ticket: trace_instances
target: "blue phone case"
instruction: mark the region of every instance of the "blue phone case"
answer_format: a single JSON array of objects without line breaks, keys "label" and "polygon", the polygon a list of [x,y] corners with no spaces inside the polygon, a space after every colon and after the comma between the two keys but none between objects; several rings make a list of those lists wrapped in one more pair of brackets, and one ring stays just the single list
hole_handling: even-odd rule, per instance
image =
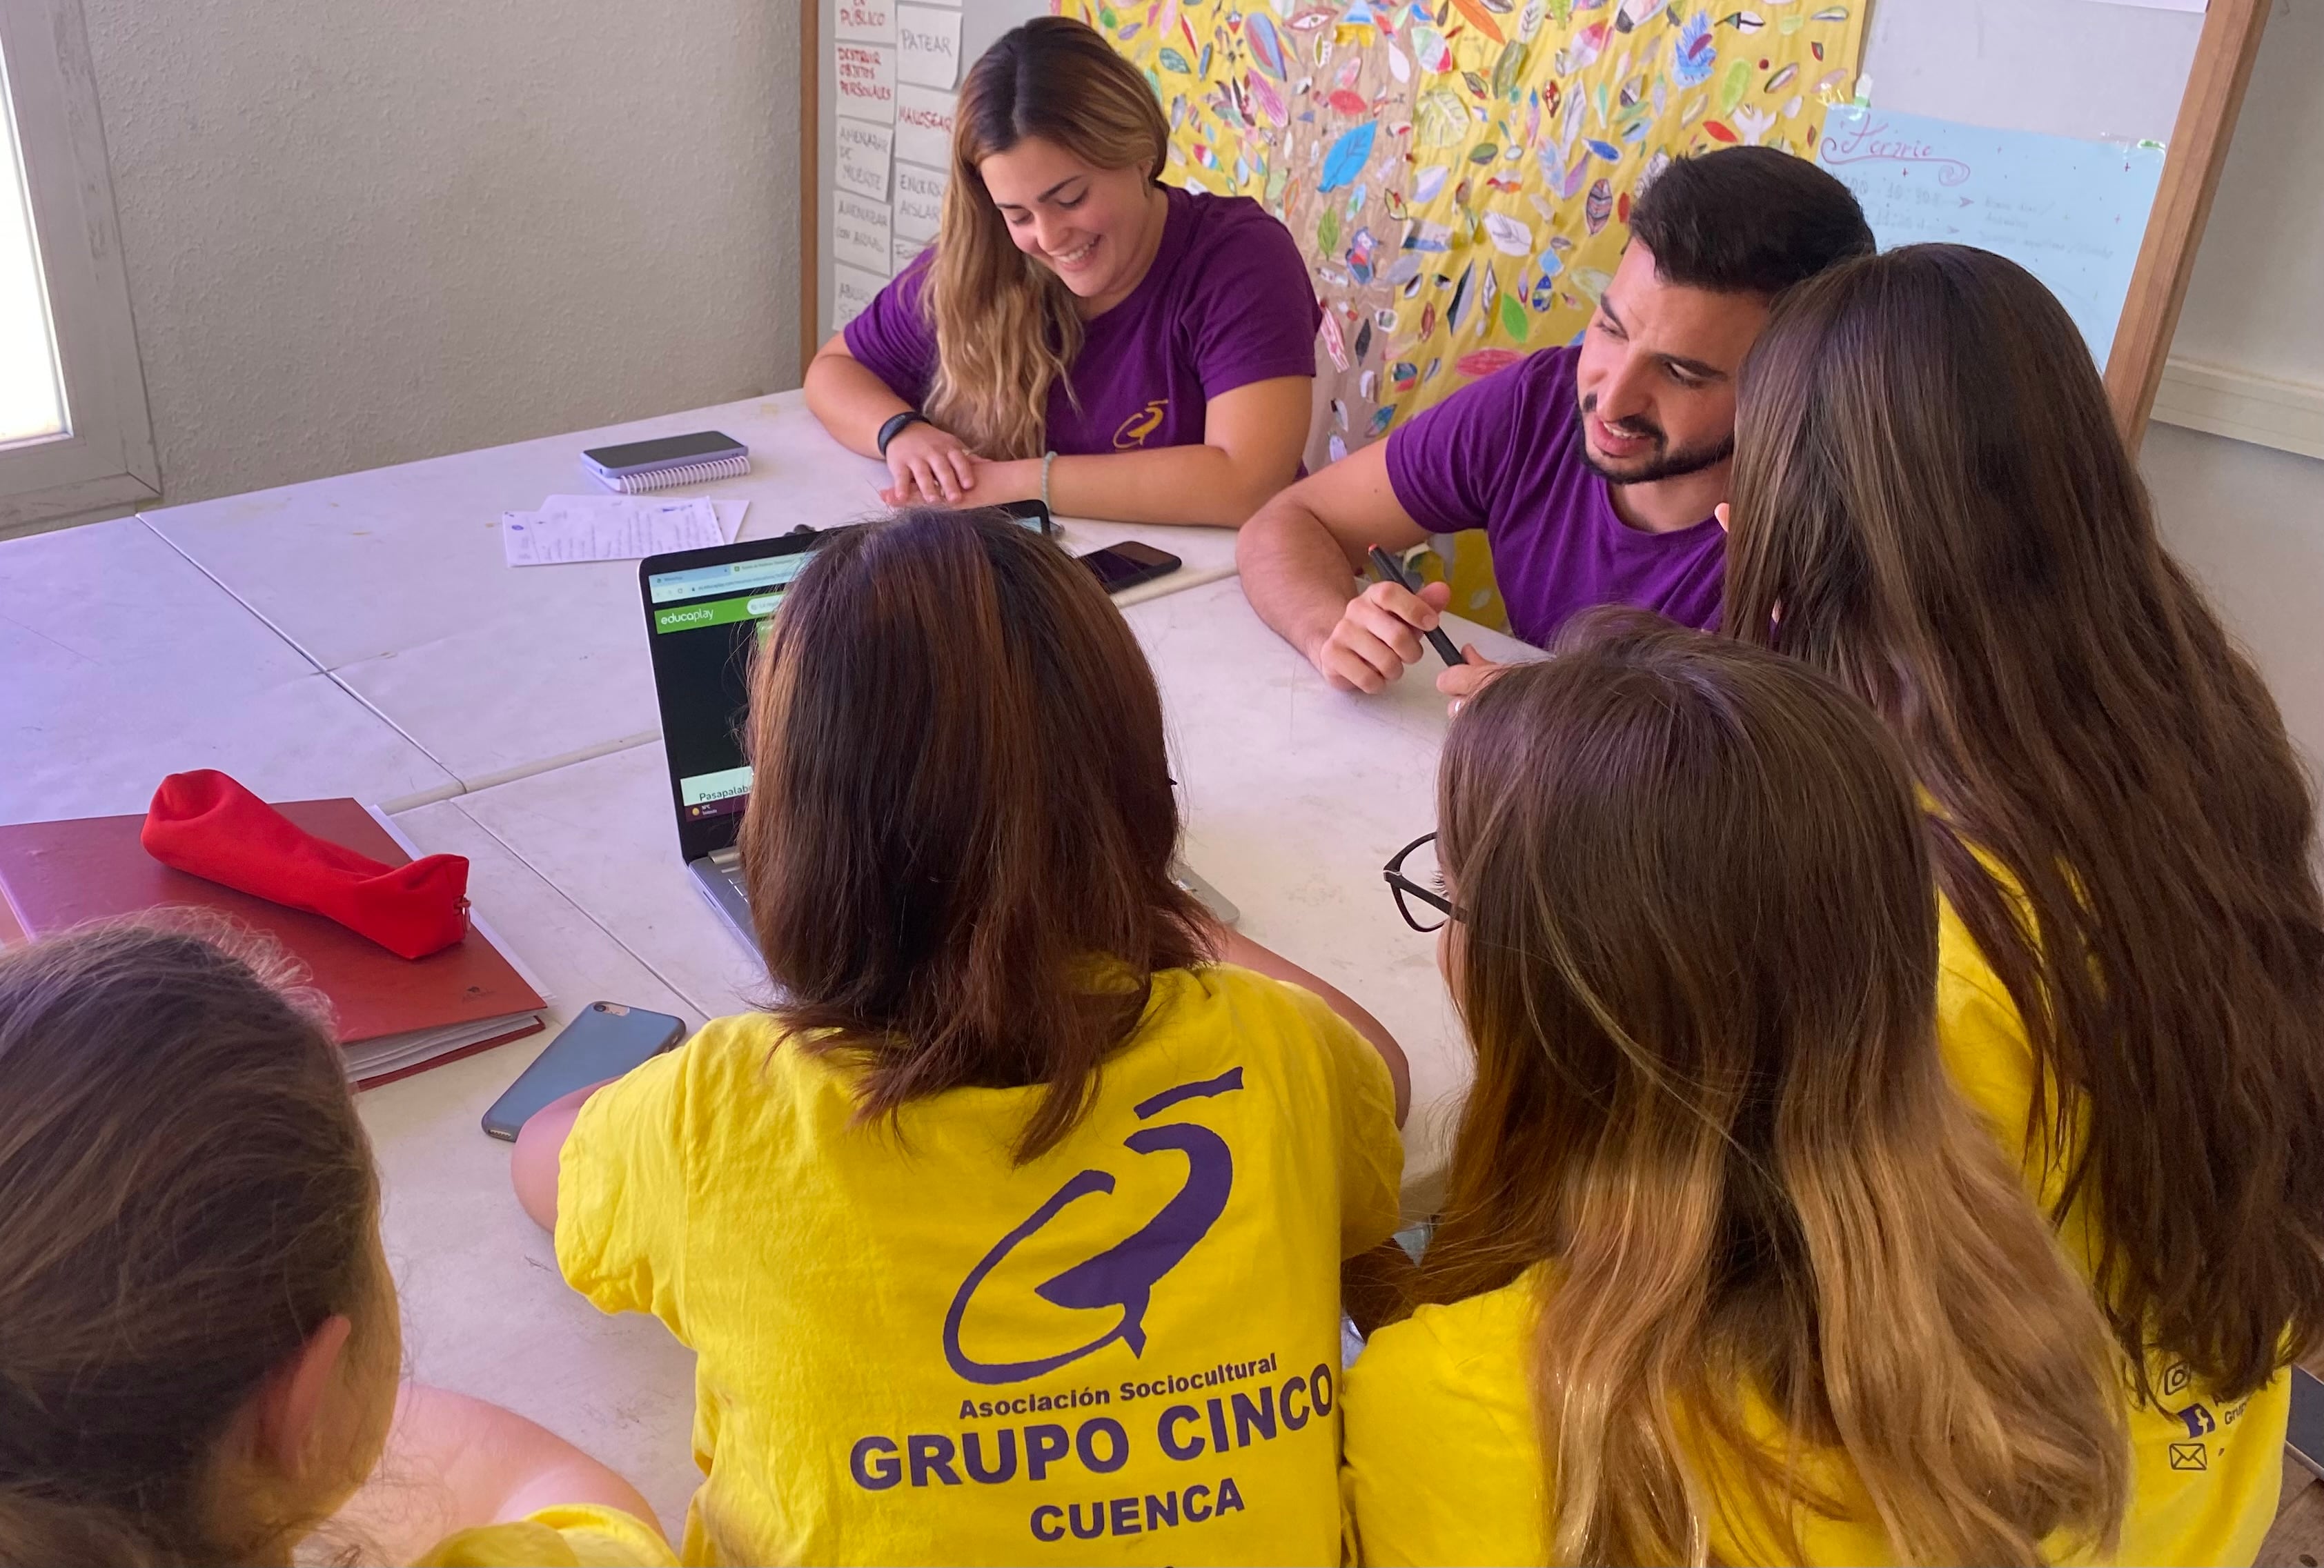
[{"label": "blue phone case", "polygon": [[524,1122],[549,1102],[572,1092],[622,1075],[679,1042],[687,1029],[679,1018],[599,1001],[582,1011],[547,1046],[482,1119],[484,1131],[496,1138],[512,1141]]}]

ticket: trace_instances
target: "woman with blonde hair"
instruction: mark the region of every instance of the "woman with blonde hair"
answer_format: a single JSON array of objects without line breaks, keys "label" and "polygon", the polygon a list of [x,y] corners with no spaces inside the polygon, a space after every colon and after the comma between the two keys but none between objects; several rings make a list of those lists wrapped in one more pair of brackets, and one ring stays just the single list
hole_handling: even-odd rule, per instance
[{"label": "woman with blonde hair", "polygon": [[958,100],[952,162],[937,240],[818,352],[805,378],[808,402],[827,430],[851,449],[888,462],[890,503],[988,504],[1043,498],[1060,512],[1130,521],[1237,525],[1296,475],[1309,423],[1319,308],[1303,258],[1286,227],[1248,198],[1209,196],[1162,182],[1169,127],[1144,77],[1086,24],[1048,16],[1008,32],[971,68]]},{"label": "woman with blonde hair", "polygon": [[1454,720],[1439,774],[1438,887],[1391,868],[1408,920],[1441,924],[1439,959],[1477,1058],[1437,1231],[1421,1260],[1412,1315],[1379,1332],[1348,1374],[1344,1480],[1363,1563],[2036,1563],[2108,1547],[2124,1494],[2126,1446],[2104,1323],[2003,1158],[1946,1078],[1935,1033],[1936,910],[1918,807],[1898,750],[1863,706],[1798,663],[1633,614],[1594,612],[1573,623],[1554,659],[1499,673]]},{"label": "woman with blonde hair", "polygon": [[1812,663],[1871,702],[1900,744],[1929,805],[1924,826],[1942,896],[1940,1035],[1952,1075],[1981,1109],[2096,1291],[2125,1362],[2136,1480],[2122,1541],[2125,1562],[2250,1563],[2276,1511],[2292,1362],[2324,1341],[2324,911],[2313,865],[2316,818],[2310,787],[2265,686],[2157,535],[2148,501],[2088,350],[2065,309],[2014,262],[1966,247],[1926,244],[1851,263],[1786,295],[1742,372],[1726,615],[1730,632]]}]

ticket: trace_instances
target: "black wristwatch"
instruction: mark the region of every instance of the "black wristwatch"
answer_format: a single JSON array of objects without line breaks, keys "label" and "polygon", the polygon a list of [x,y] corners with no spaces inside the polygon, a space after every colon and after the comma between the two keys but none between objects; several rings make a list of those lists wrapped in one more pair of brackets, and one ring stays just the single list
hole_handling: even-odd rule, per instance
[{"label": "black wristwatch", "polygon": [[883,458],[892,440],[912,424],[929,422],[926,415],[916,410],[908,409],[891,417],[881,427],[876,438],[876,444],[879,454]]}]

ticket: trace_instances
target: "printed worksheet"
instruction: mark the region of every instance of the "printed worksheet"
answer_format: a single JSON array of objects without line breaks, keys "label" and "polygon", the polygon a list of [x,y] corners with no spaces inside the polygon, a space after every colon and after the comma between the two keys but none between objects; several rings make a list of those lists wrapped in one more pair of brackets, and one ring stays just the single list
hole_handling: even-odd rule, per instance
[{"label": "printed worksheet", "polygon": [[[502,533],[506,562],[512,567],[641,558],[652,555],[712,546],[729,541],[718,504],[705,499],[669,500],[610,494],[606,496],[549,496],[539,512],[503,513]],[[728,503],[738,532],[742,504]]]}]

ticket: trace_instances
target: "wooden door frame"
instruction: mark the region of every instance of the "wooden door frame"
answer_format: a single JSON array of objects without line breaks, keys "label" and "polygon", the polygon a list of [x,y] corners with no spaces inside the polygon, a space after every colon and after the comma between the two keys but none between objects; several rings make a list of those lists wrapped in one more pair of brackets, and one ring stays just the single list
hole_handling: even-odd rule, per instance
[{"label": "wooden door frame", "polygon": [[2260,42],[2270,0],[2209,0],[2195,57],[2177,115],[2163,171],[2106,371],[2106,385],[2121,430],[2135,451],[2143,439]]}]

